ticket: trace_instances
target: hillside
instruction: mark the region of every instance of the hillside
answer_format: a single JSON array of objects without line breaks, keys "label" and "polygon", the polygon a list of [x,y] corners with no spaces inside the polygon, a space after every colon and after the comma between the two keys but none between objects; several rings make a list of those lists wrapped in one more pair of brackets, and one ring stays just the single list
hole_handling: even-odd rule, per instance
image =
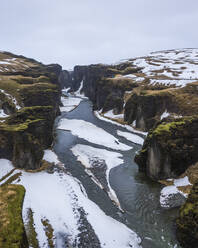
[{"label": "hillside", "polygon": [[[128,124],[139,131],[149,132],[143,146],[142,150],[136,155],[135,160],[139,167],[139,170],[144,173],[153,180],[157,181],[162,180],[170,188],[164,189],[161,194],[161,202],[162,206],[180,206],[186,200],[182,199],[187,196],[192,186],[198,179],[197,170],[193,170],[193,166],[198,160],[197,152],[198,146],[197,126],[198,116],[198,49],[177,49],[173,50],[150,53],[148,56],[124,60],[118,63],[110,65],[99,64],[87,66],[75,66],[72,72],[64,72],[67,77],[64,85],[68,92],[81,92],[93,102],[93,106],[100,116],[119,122],[119,124]],[[179,232],[186,233],[191,224],[195,230],[198,223],[189,217],[187,218],[180,217],[180,220],[188,220],[187,229],[183,230],[180,223],[178,229],[178,236],[181,244],[188,244],[189,240],[185,240],[187,235],[180,235]],[[193,180],[189,182],[186,178],[188,167],[194,173]],[[174,184],[177,178],[180,180],[178,184]],[[192,234],[194,240],[198,241],[196,236]],[[196,201],[191,204],[197,204]]]},{"label": "hillside", "polygon": [[15,167],[28,170],[37,170],[46,164],[43,160],[44,150],[51,146],[53,139],[53,133],[52,133],[54,121],[59,112],[61,89],[58,78],[62,70],[61,66],[57,65],[44,65],[34,60],[19,56],[6,52],[0,52],[0,158],[1,162],[0,165],[0,196],[1,222],[0,247],[29,247],[22,219],[22,209],[24,197],[26,189],[21,185],[10,184],[13,182],[19,182],[22,171],[14,174],[15,170],[14,167],[5,173],[6,159],[11,160]]}]

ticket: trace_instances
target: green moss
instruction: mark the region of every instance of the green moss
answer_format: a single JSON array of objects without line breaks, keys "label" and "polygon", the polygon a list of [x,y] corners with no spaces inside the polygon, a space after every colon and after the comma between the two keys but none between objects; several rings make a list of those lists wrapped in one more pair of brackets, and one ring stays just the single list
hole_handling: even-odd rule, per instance
[{"label": "green moss", "polygon": [[39,248],[39,242],[38,244],[37,234],[35,230],[34,224],[33,213],[31,209],[28,209],[28,211],[27,216],[28,220],[25,226],[27,236],[29,244],[32,248]]},{"label": "green moss", "polygon": [[0,130],[12,132],[23,132],[28,129],[28,128],[30,124],[34,124],[41,121],[42,120],[44,119],[31,120],[27,119],[24,123],[20,123],[15,125],[11,125],[4,123],[0,125]]},{"label": "green moss", "polygon": [[45,219],[43,219],[41,220],[43,225],[45,229],[45,232],[48,240],[48,244],[50,248],[54,248],[54,244],[53,240],[54,234],[54,230],[49,222],[49,220]]},{"label": "green moss", "polygon": [[181,208],[180,213],[181,217],[185,217],[184,216],[189,214],[191,210],[192,211],[193,211],[194,205],[191,203],[189,202],[187,203]]},{"label": "green moss", "polygon": [[177,237],[182,247],[187,248],[191,247],[192,248],[197,248],[198,240],[198,182],[194,184],[192,189],[185,204],[181,207],[180,211],[179,216],[176,221],[177,227]]},{"label": "green moss", "polygon": [[[182,121],[175,121],[167,123],[163,123],[159,125],[155,128],[151,134],[152,135],[158,136],[161,135],[167,134],[171,134],[174,129],[178,129],[180,125],[181,126],[182,126],[186,124],[186,120],[184,119],[180,120]],[[191,119],[191,118],[187,120],[188,121],[192,120]]]},{"label": "green moss", "polygon": [[25,190],[23,186],[19,185],[5,185],[0,187],[0,198],[1,202],[0,209],[1,209],[0,214],[0,247],[5,248],[24,248],[28,247],[27,241],[25,237],[25,232],[21,214],[22,212],[22,206],[25,193]]}]

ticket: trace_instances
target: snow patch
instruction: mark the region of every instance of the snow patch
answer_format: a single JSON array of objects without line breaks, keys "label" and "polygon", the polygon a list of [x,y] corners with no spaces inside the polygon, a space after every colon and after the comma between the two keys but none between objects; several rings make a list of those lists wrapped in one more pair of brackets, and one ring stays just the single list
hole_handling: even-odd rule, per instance
[{"label": "snow patch", "polygon": [[123,150],[123,151],[132,149],[132,147],[130,147],[122,143],[112,135],[107,132],[101,128],[98,127],[91,123],[87,122],[83,120],[71,119],[61,119],[58,125],[58,129],[66,130],[67,131],[71,131],[72,134],[88,141],[89,142],[103,146],[109,147],[109,148],[117,150]]},{"label": "snow patch", "polygon": [[148,132],[139,131],[133,128],[132,126],[121,124],[115,121],[109,119],[102,116],[101,116],[99,111],[94,111],[95,116],[99,119],[103,121],[105,121],[118,126],[125,128],[129,131],[133,132],[134,133],[141,134],[145,136],[147,136]]},{"label": "snow patch", "polygon": [[16,99],[11,95],[5,92],[4,90],[0,89],[0,92],[4,94],[12,101],[15,106],[17,110],[21,109],[21,108],[18,104]]},{"label": "snow patch", "polygon": [[173,185],[164,187],[161,191],[160,196],[160,202],[161,206],[166,208],[169,207],[169,200],[173,195],[180,194],[184,196],[185,197],[187,197],[187,194],[183,193],[178,187],[186,186],[191,185],[192,185],[189,181],[188,177],[186,175],[184,178],[176,179],[169,179],[169,181],[173,181]]},{"label": "snow patch", "polygon": [[167,112],[167,110],[161,115],[160,120],[162,120],[162,119],[167,117],[171,114]]},{"label": "snow patch", "polygon": [[[29,209],[33,211],[33,216],[35,229],[39,243],[39,247],[46,248],[48,247],[48,242],[44,227],[41,221],[43,219],[47,219],[54,230],[54,234],[53,241],[54,245],[61,244],[60,237],[62,233],[71,246],[77,241],[76,248],[79,244],[78,239],[80,225],[80,216],[79,209],[84,209],[86,217],[98,237],[102,248],[113,248],[117,247],[122,248],[141,248],[140,243],[141,241],[137,234],[128,228],[123,224],[106,215],[96,204],[89,200],[83,187],[79,181],[70,175],[56,171],[52,175],[44,171],[36,173],[29,173],[17,169],[16,173],[21,172],[20,181],[15,183],[23,185],[26,190],[23,207],[23,218],[25,225],[28,221],[27,214]],[[1,167],[1,171],[7,172],[8,170],[13,169],[13,167],[10,161],[0,160]],[[57,157],[48,151],[45,154],[45,158],[49,161],[57,162]]]},{"label": "snow patch", "polygon": [[116,115],[113,113],[113,110],[111,110],[107,112],[103,115],[106,117],[114,119],[124,119],[124,114],[120,114]]},{"label": "snow patch", "polygon": [[9,173],[13,168],[13,167],[12,163],[8,160],[4,159],[0,159],[0,179]]},{"label": "snow patch", "polygon": [[122,154],[115,152],[108,151],[104,149],[100,149],[85,145],[78,144],[71,149],[73,153],[77,158],[77,160],[81,162],[83,166],[88,169],[88,174],[92,176],[96,184],[103,189],[104,189],[104,184],[103,186],[100,182],[89,169],[92,168],[97,168],[93,165],[104,160],[107,167],[106,174],[106,181],[107,179],[109,189],[108,194],[111,200],[115,202],[121,210],[121,207],[118,199],[115,192],[111,187],[110,183],[109,182],[109,173],[111,169],[123,163]]},{"label": "snow patch", "polygon": [[123,132],[119,130],[117,130],[117,134],[122,137],[123,137],[128,140],[134,143],[141,145],[143,145],[144,141],[144,139],[139,136],[132,133],[127,132]]},{"label": "snow patch", "polygon": [[63,107],[60,107],[61,112],[67,111],[65,112],[67,112],[71,111],[77,107],[80,103],[82,100],[81,98],[73,97],[68,97],[62,96],[61,99],[61,101],[63,105]]}]

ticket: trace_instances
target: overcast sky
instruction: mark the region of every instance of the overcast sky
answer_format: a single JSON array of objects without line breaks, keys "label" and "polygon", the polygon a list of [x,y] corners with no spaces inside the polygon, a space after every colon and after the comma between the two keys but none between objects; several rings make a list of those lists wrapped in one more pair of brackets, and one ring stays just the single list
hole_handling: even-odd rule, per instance
[{"label": "overcast sky", "polygon": [[34,58],[45,63],[59,63],[66,69],[71,69],[75,64],[109,63],[118,61],[127,58],[144,55],[152,51],[174,48],[181,48],[198,47],[198,34],[197,30],[198,18],[198,0],[6,0],[2,0],[0,7],[1,11],[0,18],[1,27],[0,38],[0,50],[4,50]]}]

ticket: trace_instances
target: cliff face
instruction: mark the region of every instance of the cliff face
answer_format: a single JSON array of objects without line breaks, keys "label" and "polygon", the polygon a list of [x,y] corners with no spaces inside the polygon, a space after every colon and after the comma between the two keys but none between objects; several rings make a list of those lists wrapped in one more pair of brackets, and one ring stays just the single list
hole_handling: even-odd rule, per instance
[{"label": "cliff face", "polygon": [[28,169],[38,169],[42,164],[43,150],[50,147],[53,139],[52,134],[54,120],[59,113],[61,83],[59,78],[62,70],[61,66],[55,64],[53,65],[44,65],[32,59],[30,59],[5,52],[1,52],[0,55],[0,158],[6,158],[11,160],[16,167]]},{"label": "cliff face", "polygon": [[177,226],[177,237],[182,246],[182,247],[187,248],[191,247],[192,248],[197,248],[198,240],[198,181],[194,186],[186,202],[182,208],[180,210],[180,215],[176,222]]},{"label": "cliff face", "polygon": [[175,177],[180,175],[185,172],[187,168],[198,160],[197,150],[198,148],[198,137],[197,133],[198,129],[198,116],[188,117],[175,119],[174,121],[169,120],[165,121],[161,121],[154,129],[150,131],[144,143],[142,150],[136,155],[135,160],[139,166],[140,170],[146,172],[148,176],[155,180],[164,179]]},{"label": "cliff face", "polygon": [[68,81],[65,81],[65,88],[70,87],[72,91],[77,91],[80,87],[82,83],[82,92],[92,101],[94,105],[94,109],[101,109],[105,112],[114,108],[116,112],[119,113],[123,110],[124,100],[124,95],[126,91],[130,91],[134,88],[138,86],[134,81],[129,78],[120,78],[115,76],[118,74],[124,74],[130,71],[134,72],[139,70],[139,68],[137,69],[132,68],[128,63],[125,63],[120,65],[114,66],[102,65],[102,64],[86,66],[76,66],[73,71],[72,76]]}]

